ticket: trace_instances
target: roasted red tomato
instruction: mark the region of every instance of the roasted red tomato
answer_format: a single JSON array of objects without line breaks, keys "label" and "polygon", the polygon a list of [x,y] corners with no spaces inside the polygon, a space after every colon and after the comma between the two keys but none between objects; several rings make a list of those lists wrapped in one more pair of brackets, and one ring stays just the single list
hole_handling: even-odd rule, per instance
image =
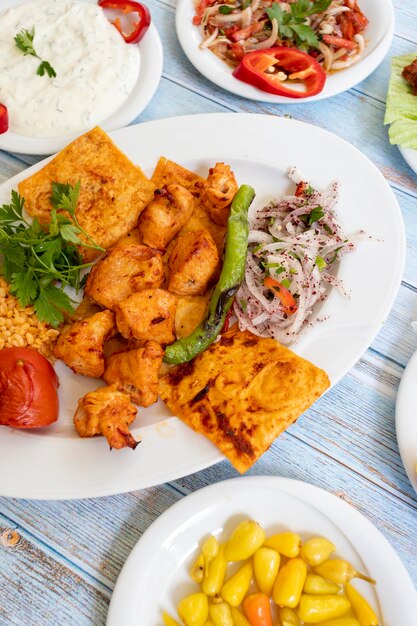
[{"label": "roasted red tomato", "polygon": [[[244,56],[238,67],[234,70],[233,75],[241,81],[251,84],[260,89],[269,93],[295,98],[303,98],[315,95],[321,92],[325,84],[326,74],[320,64],[308,54],[297,49],[280,46],[268,49],[250,52]],[[305,91],[298,91],[290,86],[291,81],[303,82]]]},{"label": "roasted red tomato", "polygon": [[0,103],[0,134],[6,133],[9,127],[8,110],[6,106]]},{"label": "roasted red tomato", "polygon": [[0,424],[17,428],[37,428],[47,426],[57,420],[59,411],[59,404],[57,391],[59,384],[58,377],[49,361],[32,348],[7,348],[0,351]]},{"label": "roasted red tomato", "polygon": [[118,17],[113,23],[115,27],[119,30],[126,43],[136,43],[140,42],[146,33],[150,25],[151,21],[150,13],[147,7],[140,3],[132,0],[99,0],[98,4],[101,8],[117,10],[123,14],[135,13],[139,16],[139,21],[133,24],[133,30],[127,34],[123,32],[120,20]]}]

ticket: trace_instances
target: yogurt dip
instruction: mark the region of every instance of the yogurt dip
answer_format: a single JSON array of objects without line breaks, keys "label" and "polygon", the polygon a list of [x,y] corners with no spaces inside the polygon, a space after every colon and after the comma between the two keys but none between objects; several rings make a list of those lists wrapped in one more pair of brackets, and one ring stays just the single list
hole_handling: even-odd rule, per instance
[{"label": "yogurt dip", "polygon": [[[10,130],[15,133],[33,137],[55,137],[82,132],[99,123],[116,111],[128,98],[138,79],[140,67],[140,53],[137,44],[127,44],[114,26],[109,22],[101,8],[94,4],[77,0],[35,0],[9,10],[0,16],[0,102],[8,107]],[[33,44],[37,54],[40,58],[49,62],[56,72],[56,77],[40,76],[36,73],[40,62],[37,58],[27,55],[17,48],[13,37],[22,29],[31,31],[34,27],[35,33]]]}]

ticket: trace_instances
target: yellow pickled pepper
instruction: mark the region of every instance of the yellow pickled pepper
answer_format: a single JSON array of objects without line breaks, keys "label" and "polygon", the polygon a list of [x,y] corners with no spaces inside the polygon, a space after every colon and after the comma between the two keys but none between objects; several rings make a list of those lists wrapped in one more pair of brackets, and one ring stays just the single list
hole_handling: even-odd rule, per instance
[{"label": "yellow pickled pepper", "polygon": [[248,621],[246,617],[241,611],[234,607],[231,607],[231,614],[234,622],[234,626],[251,626],[250,622]]},{"label": "yellow pickled pepper", "polygon": [[301,556],[310,566],[314,567],[329,559],[330,555],[337,549],[334,544],[325,538],[321,537],[315,537],[306,541],[301,548]]},{"label": "yellow pickled pepper", "polygon": [[205,572],[205,561],[204,554],[200,553],[190,570],[190,576],[193,581],[197,583],[201,583],[203,581]]},{"label": "yellow pickled pepper", "polygon": [[234,561],[245,560],[254,554],[258,548],[263,545],[265,538],[265,533],[261,526],[255,520],[246,520],[238,525],[233,532],[229,540],[225,546],[225,557],[227,561]]},{"label": "yellow pickled pepper", "polygon": [[202,591],[209,596],[215,596],[219,594],[224,581],[227,566],[227,562],[225,556],[225,547],[221,545],[218,553],[209,564],[207,572],[202,583]]},{"label": "yellow pickled pepper", "polygon": [[216,604],[212,604],[209,609],[210,618],[215,626],[234,626],[234,622],[232,617],[231,610],[229,606],[226,602]]},{"label": "yellow pickled pepper", "polygon": [[270,595],[279,569],[280,561],[280,556],[277,551],[263,546],[256,551],[253,557],[253,567],[255,579],[258,587],[261,592]]},{"label": "yellow pickled pepper", "polygon": [[163,616],[163,621],[165,626],[180,626],[178,622],[173,618],[165,611],[163,611],[162,618]]},{"label": "yellow pickled pepper", "polygon": [[280,622],[282,626],[300,626],[300,621],[298,616],[295,611],[287,607],[281,607],[279,610],[279,616]]},{"label": "yellow pickled pepper", "polygon": [[293,532],[284,532],[268,537],[263,546],[274,549],[284,556],[291,558],[297,557],[300,551],[301,543],[301,537],[297,534]]},{"label": "yellow pickled pepper", "polygon": [[345,596],[331,595],[324,595],[320,596],[314,595],[302,595],[300,599],[299,608],[299,616],[301,620],[307,624],[317,624],[325,620],[340,617],[349,611],[351,605],[349,600]]},{"label": "yellow pickled pepper", "polygon": [[358,620],[353,617],[338,617],[340,618],[327,620],[324,622],[318,622],[318,626],[361,626],[358,621]]},{"label": "yellow pickled pepper", "polygon": [[218,540],[212,535],[206,539],[202,546],[201,552],[204,558],[205,562],[205,573],[207,573],[208,566],[211,561],[217,556],[220,550],[220,544]]},{"label": "yellow pickled pepper", "polygon": [[275,603],[279,606],[294,608],[298,605],[307,575],[307,566],[303,559],[297,558],[293,558],[288,561],[279,571],[273,587],[272,596]]},{"label": "yellow pickled pepper", "polygon": [[330,594],[337,594],[340,590],[340,586],[323,578],[323,577],[316,574],[308,574],[304,585],[303,592],[307,594],[321,595]]},{"label": "yellow pickled pepper", "polygon": [[343,559],[329,559],[314,568],[316,573],[328,580],[337,584],[344,584],[354,578],[359,578],[376,585],[375,580],[359,572],[357,572],[349,562]]},{"label": "yellow pickled pepper", "polygon": [[220,545],[216,538],[211,535],[203,544],[199,555],[193,565],[190,571],[190,575],[193,581],[200,584],[208,571],[208,567],[210,563],[217,555],[219,553]]},{"label": "yellow pickled pepper", "polygon": [[214,626],[213,621],[212,623],[209,619],[209,621],[206,621],[203,626]]},{"label": "yellow pickled pepper", "polygon": [[372,608],[364,597],[348,582],[345,586],[346,594],[351,603],[354,612],[361,626],[378,626],[378,619]]},{"label": "yellow pickled pepper", "polygon": [[203,626],[207,620],[209,611],[207,596],[203,593],[195,593],[183,598],[178,605],[177,609],[180,617],[186,626]]},{"label": "yellow pickled pepper", "polygon": [[228,604],[234,607],[240,606],[251,584],[253,573],[253,567],[251,561],[247,561],[240,568],[223,586],[221,589],[221,595]]}]

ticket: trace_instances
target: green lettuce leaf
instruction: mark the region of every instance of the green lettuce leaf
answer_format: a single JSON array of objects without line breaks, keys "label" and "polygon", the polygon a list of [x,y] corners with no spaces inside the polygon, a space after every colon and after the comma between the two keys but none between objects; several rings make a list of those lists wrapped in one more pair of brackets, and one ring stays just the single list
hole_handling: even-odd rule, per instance
[{"label": "green lettuce leaf", "polygon": [[390,126],[388,134],[389,134],[389,139],[391,144],[398,144],[404,147],[415,149],[417,149],[417,122],[416,120],[404,118],[405,119],[398,119]]},{"label": "green lettuce leaf", "polygon": [[414,61],[417,55],[416,53],[393,57],[391,64],[391,73],[387,96],[384,124],[391,124],[389,131],[390,144],[397,144],[410,148],[417,149],[417,96],[413,95],[410,86],[402,76],[403,68]]}]

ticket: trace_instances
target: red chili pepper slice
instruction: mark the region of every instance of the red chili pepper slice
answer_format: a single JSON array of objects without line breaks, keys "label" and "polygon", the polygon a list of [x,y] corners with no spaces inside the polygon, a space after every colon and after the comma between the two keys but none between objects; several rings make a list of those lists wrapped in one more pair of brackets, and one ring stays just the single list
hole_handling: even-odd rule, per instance
[{"label": "red chili pepper slice", "polygon": [[2,134],[8,131],[9,127],[9,125],[8,110],[6,106],[0,103],[0,134]]},{"label": "red chili pepper slice", "polygon": [[124,14],[137,13],[139,17],[139,21],[134,23],[132,32],[128,34],[124,33],[121,27],[120,19],[118,18],[112,23],[120,32],[126,43],[136,43],[140,42],[146,33],[151,22],[151,17],[148,8],[140,3],[132,0],[99,0],[98,5],[104,9],[112,9],[117,10]]},{"label": "red chili pepper slice", "polygon": [[297,309],[297,304],[293,296],[289,290],[283,285],[278,281],[269,276],[264,279],[264,286],[270,288],[279,299],[283,307],[284,313],[289,316],[295,313]]},{"label": "red chili pepper slice", "polygon": [[[240,80],[269,93],[295,98],[303,98],[312,96],[321,92],[325,84],[326,74],[320,64],[308,54],[297,49],[280,46],[264,50],[254,51],[245,55],[238,67],[234,70],[233,75]],[[277,76],[283,72],[287,75],[289,80],[301,81],[305,87],[305,91],[298,91],[288,86],[288,80],[280,81]],[[272,67],[275,72],[270,72]]]}]

